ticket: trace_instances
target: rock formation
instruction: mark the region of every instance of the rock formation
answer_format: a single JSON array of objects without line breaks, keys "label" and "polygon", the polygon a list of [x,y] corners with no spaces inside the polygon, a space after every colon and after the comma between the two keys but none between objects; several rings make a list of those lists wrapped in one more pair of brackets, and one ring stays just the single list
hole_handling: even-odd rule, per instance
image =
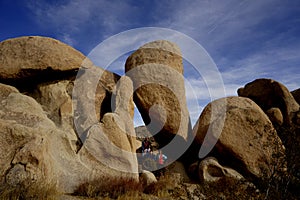
[{"label": "rock formation", "polygon": [[[298,160],[300,115],[298,90],[291,93],[281,84],[271,79],[259,79],[247,84],[238,90],[239,97],[228,97],[216,100],[206,106],[192,131],[186,103],[182,59],[179,47],[169,41],[155,41],[142,46],[126,60],[126,76],[120,76],[96,66],[81,53],[69,46],[54,39],[36,36],[8,39],[0,43],[0,199],[4,188],[14,192],[14,188],[26,188],[37,184],[46,188],[53,187],[61,193],[68,194],[78,190],[82,185],[96,182],[99,188],[107,184],[107,180],[116,180],[141,182],[146,192],[165,185],[164,192],[172,191],[173,194],[186,190],[186,195],[180,199],[210,197],[215,191],[206,192],[203,184],[194,184],[191,180],[196,172],[196,177],[209,186],[223,184],[218,180],[234,179],[229,188],[233,188],[234,183],[242,179],[253,181],[267,180],[269,185],[278,177],[282,184],[289,177],[288,183],[291,188],[299,188],[299,164]],[[137,152],[141,151],[141,139],[149,136],[154,150],[161,149],[169,157],[162,169],[153,173],[138,168]],[[147,126],[134,128],[133,122],[134,108],[134,100]],[[170,174],[159,180],[154,176],[167,170]],[[282,140],[286,146],[286,151],[273,125],[281,132]],[[242,191],[255,188],[242,184]],[[152,156],[151,164],[157,164],[156,156]],[[188,166],[190,174],[185,173]],[[213,196],[223,198],[222,194]],[[192,141],[192,147],[186,150]],[[195,163],[197,157],[202,159]]]},{"label": "rock formation", "polygon": [[299,111],[299,104],[295,100],[293,96],[285,86],[278,82],[270,79],[258,79],[254,81],[245,85],[246,87],[238,89],[238,95],[243,97],[247,97],[255,101],[265,112],[271,108],[276,107],[280,109],[282,113],[284,119],[284,123],[288,125],[292,124],[295,112]]},{"label": "rock formation", "polygon": [[182,59],[180,49],[173,43],[166,41],[154,41],[156,42],[151,42],[141,47],[128,58],[125,65],[126,75],[132,79],[134,86],[134,101],[137,106],[148,129],[152,134],[160,145],[163,146],[169,143],[175,135],[180,137],[186,141],[188,137],[189,123],[189,116],[186,103],[183,70]]},{"label": "rock formation", "polygon": [[95,66],[78,51],[54,39],[41,37],[23,37],[0,42],[0,66],[1,74],[0,81],[18,87],[23,93],[19,92],[17,88],[4,84],[0,84],[0,97],[1,101],[0,115],[1,133],[0,162],[1,169],[0,174],[1,184],[13,187],[20,184],[28,184],[39,181],[47,185],[54,185],[60,192],[71,193],[83,183],[97,179],[116,178],[124,177],[138,181],[138,169],[136,156],[135,135],[132,118],[133,118],[132,83],[128,77],[120,77]]},{"label": "rock formation", "polygon": [[247,98],[237,97],[229,97],[227,98],[219,99],[212,102],[205,107],[198,121],[193,130],[199,144],[202,144],[202,148],[211,148],[209,147],[215,144],[211,142],[218,140],[213,149],[218,157],[232,168],[236,169],[246,177],[258,179],[263,177],[267,177],[271,175],[273,166],[282,161],[282,157],[284,153],[284,148],[272,124],[264,112],[251,100]]}]

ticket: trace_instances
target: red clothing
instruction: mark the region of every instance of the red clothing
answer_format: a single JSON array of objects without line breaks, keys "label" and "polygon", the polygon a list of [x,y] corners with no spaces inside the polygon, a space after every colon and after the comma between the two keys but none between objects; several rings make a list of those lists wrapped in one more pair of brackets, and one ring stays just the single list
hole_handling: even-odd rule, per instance
[{"label": "red clothing", "polygon": [[164,163],[164,159],[162,154],[160,155],[159,156],[158,163],[161,165],[165,164]]}]

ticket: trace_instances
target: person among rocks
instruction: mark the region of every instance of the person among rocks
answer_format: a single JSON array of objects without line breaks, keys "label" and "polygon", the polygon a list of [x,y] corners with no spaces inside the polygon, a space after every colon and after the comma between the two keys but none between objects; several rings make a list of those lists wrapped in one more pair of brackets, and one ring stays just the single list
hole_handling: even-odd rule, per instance
[{"label": "person among rocks", "polygon": [[166,160],[167,160],[167,156],[162,153],[162,150],[159,151],[158,159],[157,160],[159,165],[162,166],[164,165]]},{"label": "person among rocks", "polygon": [[149,154],[152,150],[150,141],[148,137],[144,140],[143,139],[142,146],[142,154],[143,156],[147,154],[148,152]]}]

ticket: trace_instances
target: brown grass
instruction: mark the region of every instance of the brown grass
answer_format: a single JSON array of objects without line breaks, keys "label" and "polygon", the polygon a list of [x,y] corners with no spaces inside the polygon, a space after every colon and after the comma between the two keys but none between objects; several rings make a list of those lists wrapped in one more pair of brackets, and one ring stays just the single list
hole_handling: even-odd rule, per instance
[{"label": "brown grass", "polygon": [[13,186],[6,184],[0,186],[0,200],[37,200],[35,199],[44,200],[53,200],[57,199],[57,197],[58,193],[54,184],[47,184],[35,182],[24,181],[24,183],[19,184],[15,186]]},{"label": "brown grass", "polygon": [[[136,181],[132,179],[123,178],[113,179],[109,179],[105,178],[105,179],[90,181],[92,182],[85,183],[79,186],[73,195],[94,198],[102,197],[103,198],[107,197],[109,199],[125,199],[125,193],[129,198],[138,197],[143,190],[142,186]],[[105,183],[103,183],[103,180],[105,180]]]}]

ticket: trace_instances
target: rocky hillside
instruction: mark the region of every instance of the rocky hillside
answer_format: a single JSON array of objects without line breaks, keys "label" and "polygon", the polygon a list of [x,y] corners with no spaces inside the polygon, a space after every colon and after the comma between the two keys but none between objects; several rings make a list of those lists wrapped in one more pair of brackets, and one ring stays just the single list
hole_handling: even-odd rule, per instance
[{"label": "rocky hillside", "polygon": [[[0,199],[179,199],[298,199],[300,188],[300,122],[299,89],[291,92],[283,85],[275,80],[265,79],[254,80],[238,90],[238,96],[222,98],[209,103],[200,115],[196,124],[192,129],[186,102],[181,52],[177,45],[167,41],[156,41],[146,44],[129,56],[124,67],[127,76],[120,76],[96,66],[80,52],[61,42],[51,38],[32,36],[6,40],[0,42]],[[141,153],[143,137],[149,137],[156,150],[162,150],[167,157],[165,164],[158,164],[158,152],[145,155]],[[134,104],[136,104],[147,127],[135,128],[133,124]]]}]

